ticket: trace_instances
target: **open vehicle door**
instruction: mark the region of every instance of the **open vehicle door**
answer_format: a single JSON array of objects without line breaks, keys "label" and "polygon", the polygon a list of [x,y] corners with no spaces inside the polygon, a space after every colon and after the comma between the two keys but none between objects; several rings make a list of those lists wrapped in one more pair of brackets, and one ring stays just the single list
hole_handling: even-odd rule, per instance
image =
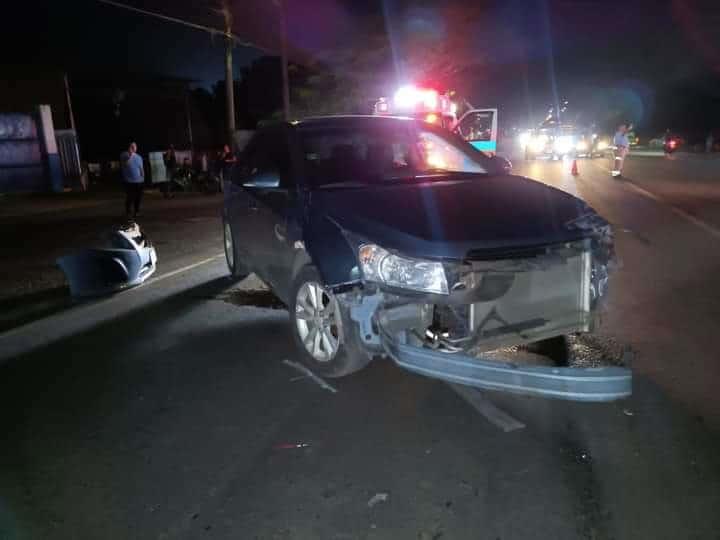
[{"label": "open vehicle door", "polygon": [[497,109],[474,109],[468,111],[459,119],[454,131],[479,150],[494,155],[497,151]]}]

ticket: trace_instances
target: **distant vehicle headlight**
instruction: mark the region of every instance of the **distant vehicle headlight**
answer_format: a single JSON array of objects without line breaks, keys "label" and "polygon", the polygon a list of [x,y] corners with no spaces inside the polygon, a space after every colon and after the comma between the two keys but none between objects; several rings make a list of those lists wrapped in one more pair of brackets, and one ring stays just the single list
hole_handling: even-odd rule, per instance
[{"label": "distant vehicle headlight", "polygon": [[609,145],[607,141],[603,140],[602,140],[598,142],[597,147],[598,150],[601,151],[607,150]]},{"label": "distant vehicle headlight", "polygon": [[588,150],[588,144],[586,141],[582,140],[576,144],[576,150],[582,152],[584,152]]},{"label": "distant vehicle headlight", "polygon": [[358,256],[364,279],[374,282],[385,284],[389,286],[436,294],[448,294],[447,280],[442,263],[408,258],[399,256],[391,253],[377,245],[371,244],[360,245]]},{"label": "distant vehicle headlight", "polygon": [[573,142],[571,137],[565,136],[557,137],[553,143],[554,151],[560,154],[565,154],[569,152],[573,147]]},{"label": "distant vehicle headlight", "polygon": [[544,135],[541,135],[534,137],[530,140],[529,147],[531,151],[538,153],[544,151],[545,146],[547,142],[547,137]]},{"label": "distant vehicle headlight", "polygon": [[518,137],[518,142],[522,148],[524,148],[528,146],[532,140],[532,136],[530,132],[522,132]]}]

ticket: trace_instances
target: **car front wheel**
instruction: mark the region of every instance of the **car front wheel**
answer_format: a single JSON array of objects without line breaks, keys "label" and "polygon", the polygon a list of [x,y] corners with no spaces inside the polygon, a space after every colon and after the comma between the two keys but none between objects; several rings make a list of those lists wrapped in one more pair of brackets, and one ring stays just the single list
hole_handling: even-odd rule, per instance
[{"label": "car front wheel", "polygon": [[226,261],[231,277],[235,279],[244,279],[249,273],[244,265],[240,262],[235,244],[232,228],[229,221],[224,218],[223,221],[223,229],[224,249]]},{"label": "car front wheel", "polygon": [[298,275],[294,282],[291,297],[290,313],[293,336],[305,364],[311,369],[324,376],[331,377],[340,377],[354,372],[362,368],[372,359],[362,348],[356,322],[352,321],[345,309],[340,304],[332,292],[323,286],[317,270],[313,267],[307,265]]}]

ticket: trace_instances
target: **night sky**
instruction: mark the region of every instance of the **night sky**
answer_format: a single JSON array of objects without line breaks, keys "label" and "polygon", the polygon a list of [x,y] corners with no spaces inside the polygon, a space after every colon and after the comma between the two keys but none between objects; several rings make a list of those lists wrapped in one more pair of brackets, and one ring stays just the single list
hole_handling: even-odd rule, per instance
[{"label": "night sky", "polygon": [[[498,2],[384,0],[286,0],[290,44],[293,57],[303,62],[344,44],[362,45],[367,20],[379,21],[386,14],[385,24],[401,52],[405,36],[422,34],[438,41],[453,39],[468,64],[459,81],[452,81],[476,106],[500,106],[513,121],[535,120],[556,99],[567,99],[588,117],[608,108],[620,110],[638,124],[659,128],[662,121],[685,122],[690,128],[720,121],[720,3],[689,0],[620,2],[596,1],[507,0]],[[72,73],[115,74],[127,72],[187,78],[207,86],[223,76],[223,43],[219,37],[128,12],[90,0],[78,0],[63,2],[36,2],[19,10],[18,18],[4,17],[3,50],[9,63],[59,67]],[[277,22],[272,1],[234,1],[235,33],[270,50],[278,50]],[[126,0],[130,3],[220,28],[222,16],[212,9],[217,4],[211,0]],[[236,48],[235,63],[238,68],[263,54],[255,48]]]}]

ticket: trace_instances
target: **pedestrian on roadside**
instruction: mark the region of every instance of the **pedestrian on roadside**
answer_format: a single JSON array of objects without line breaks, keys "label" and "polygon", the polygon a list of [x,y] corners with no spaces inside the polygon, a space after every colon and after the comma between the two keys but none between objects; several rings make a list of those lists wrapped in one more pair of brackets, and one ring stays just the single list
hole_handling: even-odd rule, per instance
[{"label": "pedestrian on roadside", "polygon": [[164,186],[164,191],[163,196],[166,198],[172,198],[171,189],[172,182],[177,170],[177,158],[175,152],[174,146],[170,144],[169,148],[163,156],[166,169],[167,181]]},{"label": "pedestrian on roadside", "polygon": [[619,125],[613,140],[613,144],[615,148],[614,153],[614,165],[611,173],[613,177],[621,177],[623,169],[624,161],[629,149],[629,139],[627,135],[629,129],[627,124],[624,123]]},{"label": "pedestrian on roadside", "polygon": [[126,192],[125,210],[127,219],[134,219],[140,216],[140,207],[143,193],[144,175],[143,161],[141,157],[137,152],[137,146],[135,142],[131,142],[127,151],[122,153],[120,158],[122,170],[122,174]]},{"label": "pedestrian on roadside", "polygon": [[713,151],[714,143],[714,138],[713,133],[714,132],[710,131],[707,136],[705,143],[706,148],[706,152],[709,153]]}]

